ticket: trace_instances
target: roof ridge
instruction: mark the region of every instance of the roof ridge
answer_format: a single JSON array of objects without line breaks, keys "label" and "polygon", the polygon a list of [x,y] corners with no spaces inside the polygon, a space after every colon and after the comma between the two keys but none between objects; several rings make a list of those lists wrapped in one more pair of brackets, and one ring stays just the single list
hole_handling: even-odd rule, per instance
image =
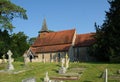
[{"label": "roof ridge", "polygon": [[71,44],[71,42],[69,43],[67,43],[55,44],[46,45],[36,46],[33,45],[32,47],[38,47],[49,46],[60,45],[66,45],[64,44],[68,45],[66,44]]},{"label": "roof ridge", "polygon": [[[66,30],[56,31],[57,32],[62,32],[74,30],[76,29],[68,29],[70,30]],[[52,32],[50,33],[54,33],[56,32]]]},{"label": "roof ridge", "polygon": [[91,34],[95,34],[95,32],[91,32],[89,33],[77,34],[78,35],[84,35]]}]

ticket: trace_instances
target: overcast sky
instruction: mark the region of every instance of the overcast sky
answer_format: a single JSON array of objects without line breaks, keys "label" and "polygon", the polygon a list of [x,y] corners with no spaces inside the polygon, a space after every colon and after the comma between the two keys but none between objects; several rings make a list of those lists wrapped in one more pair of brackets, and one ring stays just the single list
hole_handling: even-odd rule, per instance
[{"label": "overcast sky", "polygon": [[15,4],[20,6],[27,10],[28,20],[16,19],[14,19],[13,23],[16,28],[15,28],[13,32],[17,33],[17,32],[21,31],[25,33],[27,36],[32,37],[37,37],[38,35],[38,31],[40,31],[42,26],[43,20],[45,17],[46,19],[47,25],[49,30],[57,31],[73,29],[75,28],[76,29],[78,34],[88,33],[92,32],[96,32],[95,31],[94,23],[97,22],[98,25],[100,25],[102,24],[104,19],[105,19],[105,11],[108,11],[109,9],[109,5],[107,1],[108,0],[10,0]]}]

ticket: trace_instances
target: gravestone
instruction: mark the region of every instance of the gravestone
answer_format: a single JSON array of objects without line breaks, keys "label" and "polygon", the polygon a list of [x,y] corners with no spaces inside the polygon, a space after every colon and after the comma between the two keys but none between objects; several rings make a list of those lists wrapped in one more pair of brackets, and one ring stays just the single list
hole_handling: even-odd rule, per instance
[{"label": "gravestone", "polygon": [[117,73],[120,74],[120,70],[118,70]]},{"label": "gravestone", "polygon": [[66,52],[65,59],[65,65],[68,58],[68,54]]},{"label": "gravestone", "polygon": [[5,55],[3,55],[2,58],[2,62],[4,65],[5,61]]},{"label": "gravestone", "polygon": [[69,57],[66,61],[66,69],[69,68],[69,59],[70,61]]},{"label": "gravestone", "polygon": [[65,62],[65,58],[62,58],[61,61],[61,67],[64,67]]},{"label": "gravestone", "polygon": [[7,70],[14,70],[14,66],[12,64],[12,58],[10,57],[14,54],[10,51],[12,50],[8,50],[7,54],[8,56],[8,61]]},{"label": "gravestone", "polygon": [[44,82],[49,82],[49,79],[48,72],[46,72],[46,75],[44,79]]},{"label": "gravestone", "polygon": [[59,71],[59,74],[65,74],[66,72],[66,68],[65,67],[61,67]]},{"label": "gravestone", "polygon": [[27,58],[27,53],[24,53],[23,58],[24,56],[24,65],[26,66],[28,62],[27,60],[28,56]]},{"label": "gravestone", "polygon": [[65,59],[65,64],[66,70],[69,66],[69,64],[70,58],[69,60],[68,54],[66,54]]},{"label": "gravestone", "polygon": [[36,79],[34,78],[29,78],[22,80],[22,82],[36,82]]}]

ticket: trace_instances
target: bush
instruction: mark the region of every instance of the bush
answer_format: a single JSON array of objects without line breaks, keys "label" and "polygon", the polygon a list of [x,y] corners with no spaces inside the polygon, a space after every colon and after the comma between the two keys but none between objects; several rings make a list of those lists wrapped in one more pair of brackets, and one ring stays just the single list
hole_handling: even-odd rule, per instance
[{"label": "bush", "polygon": [[22,56],[20,57],[15,58],[15,61],[23,62],[24,60],[24,58]]}]

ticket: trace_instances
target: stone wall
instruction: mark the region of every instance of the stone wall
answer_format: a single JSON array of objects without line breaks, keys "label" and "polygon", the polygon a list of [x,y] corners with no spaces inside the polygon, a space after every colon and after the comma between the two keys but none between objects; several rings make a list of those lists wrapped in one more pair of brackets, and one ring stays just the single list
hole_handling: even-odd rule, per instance
[{"label": "stone wall", "polygon": [[74,56],[73,47],[72,46],[69,48],[68,55],[70,59],[70,61],[74,61]]},{"label": "stone wall", "polygon": [[70,59],[70,61],[74,61],[74,53],[75,55],[73,46],[75,45],[76,35],[76,29],[73,37],[72,43],[68,51],[68,55]]},{"label": "stone wall", "polygon": [[[37,54],[37,57],[34,57],[32,60],[32,62],[60,62],[61,58],[64,58],[66,54],[66,52],[56,52],[52,53],[41,53]],[[28,61],[29,61],[29,60],[28,59]]]},{"label": "stone wall", "polygon": [[89,61],[89,58],[88,47],[76,47],[78,48],[74,48],[74,60],[77,61]]}]

